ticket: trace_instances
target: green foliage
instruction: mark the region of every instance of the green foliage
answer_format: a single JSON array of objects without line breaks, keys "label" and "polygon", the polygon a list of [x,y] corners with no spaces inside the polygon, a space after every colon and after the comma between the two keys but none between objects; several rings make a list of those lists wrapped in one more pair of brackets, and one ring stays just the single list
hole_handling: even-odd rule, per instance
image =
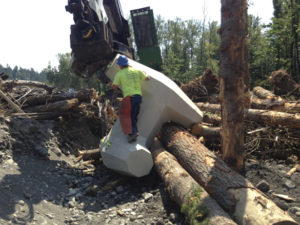
[{"label": "green foliage", "polygon": [[47,81],[46,76],[47,75],[43,72],[39,73],[34,70],[33,68],[29,69],[25,69],[21,67],[15,66],[13,69],[8,65],[5,67],[0,64],[0,72],[4,72],[5,74],[9,75],[9,79],[14,79],[25,80],[36,81],[45,82]]},{"label": "green foliage", "polygon": [[[271,87],[268,78],[273,71],[280,69],[285,69],[296,79],[300,82],[300,40],[299,36],[300,32],[300,3],[296,0],[272,0],[275,7],[274,16],[272,23],[265,25],[260,22],[260,18],[252,15],[248,15],[248,34],[249,72],[251,80],[251,87],[260,85],[266,88]],[[220,49],[220,35],[217,33],[220,27],[216,21],[206,23],[205,17],[203,21],[193,20],[184,21],[178,18],[172,21],[170,20],[165,21],[161,16],[157,16],[156,22],[158,41],[162,51],[163,65],[163,73],[171,78],[179,81],[185,83],[202,74],[208,68],[212,69],[217,75],[219,73]]]},{"label": "green foliage", "polygon": [[191,225],[208,225],[209,221],[208,216],[209,212],[208,210],[202,203],[201,192],[202,194],[203,190],[201,187],[196,187],[198,188],[193,188],[191,192],[185,197],[185,200],[181,208],[181,212],[185,214]]},{"label": "green foliage", "polygon": [[204,23],[196,20],[190,20],[184,21],[178,18],[173,21],[169,20],[165,21],[162,17],[158,16],[156,20],[156,24],[158,35],[158,42],[162,50],[163,66],[163,73],[171,78],[179,81],[185,83],[192,79],[201,75],[208,66],[215,72],[218,72],[219,68],[218,62],[219,60],[219,50],[220,38],[217,32],[219,27],[216,22],[211,22],[207,28]]},{"label": "green foliage", "polygon": [[92,88],[99,89],[99,82],[96,78],[96,76],[94,76],[87,80],[87,79],[80,78],[80,77],[72,73],[71,68],[71,57],[70,53],[65,53],[67,54],[58,54],[58,59],[59,63],[58,68],[49,66],[45,69],[44,70],[47,76],[49,83],[53,85],[59,89],[64,90],[72,89],[77,90],[85,87],[88,88]]},{"label": "green foliage", "polygon": [[300,2],[296,0],[273,0],[274,12],[273,22],[270,28],[267,33],[270,39],[270,44],[273,48],[273,54],[268,56],[272,56],[275,62],[275,66],[274,70],[283,69],[287,70],[296,80],[300,81],[300,40],[299,36],[300,22],[299,18],[300,12]]}]

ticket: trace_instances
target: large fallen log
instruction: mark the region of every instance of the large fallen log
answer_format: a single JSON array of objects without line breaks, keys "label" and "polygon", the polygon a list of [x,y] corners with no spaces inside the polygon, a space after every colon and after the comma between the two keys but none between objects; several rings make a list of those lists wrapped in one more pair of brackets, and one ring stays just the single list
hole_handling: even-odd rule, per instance
[{"label": "large fallen log", "polygon": [[[188,221],[192,224],[198,224],[193,221],[201,222],[205,221],[212,225],[231,225],[236,224],[230,217],[218,204],[215,200],[210,197],[206,191],[202,189],[198,183],[183,169],[174,156],[169,153],[165,150],[163,148],[159,141],[155,140],[151,147],[154,163],[155,169],[162,179],[168,191],[171,198],[180,206],[182,210],[185,214]],[[196,203],[197,207],[194,207]]]},{"label": "large fallen log", "polygon": [[[272,125],[280,125],[293,128],[300,128],[300,115],[298,114],[293,114],[282,112],[271,111],[267,110],[251,109],[245,109],[244,114],[246,120],[249,120]],[[200,103],[196,103],[196,104],[201,110],[210,112],[218,114],[221,110],[221,108],[219,104]]]},{"label": "large fallen log", "polygon": [[48,104],[35,106],[24,109],[27,112],[62,112],[67,111],[73,108],[79,104],[79,102],[77,98],[75,98],[68,100],[64,100],[51,103]]},{"label": "large fallen log", "polygon": [[253,93],[257,96],[262,99],[270,99],[278,101],[284,102],[284,101],[281,97],[274,94],[270,91],[263,88],[259,86],[253,88]]},{"label": "large fallen log", "polygon": [[[250,107],[254,109],[260,109],[276,111],[280,112],[295,113],[300,113],[300,102],[298,101],[294,101],[288,102],[282,99],[278,96],[277,97],[279,98],[269,98],[263,99],[259,98],[255,95],[252,94],[250,98]],[[209,95],[211,96],[207,96],[207,104],[219,104],[220,102],[219,97],[215,95]]]},{"label": "large fallen log", "polygon": [[215,114],[205,114],[203,117],[203,122],[214,125],[219,125],[221,122],[221,117]]},{"label": "large fallen log", "polygon": [[217,157],[214,153],[210,151],[193,136],[180,126],[173,123],[168,123],[163,125],[161,132],[161,139],[163,143],[176,158],[181,165],[222,207],[227,212],[234,218],[237,223],[242,225],[246,224],[249,225],[288,224],[295,225],[297,224],[291,217],[251,184],[248,180],[227,166],[224,161]]},{"label": "large fallen log", "polygon": [[26,98],[26,100],[25,104],[28,106],[40,105],[48,103],[76,98],[81,102],[82,101],[88,101],[92,98],[94,97],[97,98],[97,92],[93,89],[84,89],[77,92],[57,93],[51,95],[31,96]]},{"label": "large fallen log", "polygon": [[206,138],[220,138],[220,127],[210,127],[200,123],[199,123],[192,125],[191,133],[197,136],[202,136]]},{"label": "large fallen log", "polygon": [[52,93],[54,87],[52,87],[44,83],[36,81],[18,80],[10,80],[3,82],[2,85],[3,90],[7,91],[11,91],[14,87],[21,86],[26,86],[40,88],[45,89],[48,93]]},{"label": "large fallen log", "polygon": [[276,111],[280,112],[295,113],[300,113],[300,102],[287,102],[281,99],[282,100],[278,99],[280,100],[270,98],[262,99],[258,98],[254,95],[252,95],[251,98],[251,108],[256,109],[262,109]]}]

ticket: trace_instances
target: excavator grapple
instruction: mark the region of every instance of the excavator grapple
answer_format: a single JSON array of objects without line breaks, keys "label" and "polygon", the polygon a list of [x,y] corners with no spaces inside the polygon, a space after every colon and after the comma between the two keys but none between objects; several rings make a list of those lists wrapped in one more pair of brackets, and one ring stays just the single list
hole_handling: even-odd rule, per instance
[{"label": "excavator grapple", "polygon": [[124,19],[120,5],[119,0],[104,0],[103,2],[99,0],[68,0],[68,5],[65,7],[67,11],[73,14],[73,19],[75,24],[71,25],[70,44],[72,51],[72,71],[76,74],[82,77],[87,78],[93,75],[94,73],[104,71],[113,58],[119,53],[123,54],[130,58],[134,58],[133,54],[133,50],[129,41],[130,35],[128,21]]}]

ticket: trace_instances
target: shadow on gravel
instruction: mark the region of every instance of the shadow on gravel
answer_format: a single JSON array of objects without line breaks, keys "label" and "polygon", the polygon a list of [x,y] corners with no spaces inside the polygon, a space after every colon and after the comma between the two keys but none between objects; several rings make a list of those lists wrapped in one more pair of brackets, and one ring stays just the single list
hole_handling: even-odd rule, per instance
[{"label": "shadow on gravel", "polygon": [[[153,170],[149,175],[139,179],[124,177],[109,170],[102,164],[97,165],[94,176],[82,176],[80,171],[70,168],[66,162],[67,161],[71,162],[71,158],[75,148],[87,149],[96,148],[95,144],[100,139],[95,135],[91,138],[92,133],[82,124],[73,124],[73,127],[66,127],[66,129],[58,131],[54,129],[55,125],[55,121],[40,121],[29,119],[12,119],[8,122],[9,128],[10,140],[6,140],[8,149],[0,149],[0,151],[5,152],[7,160],[0,164],[0,221],[13,222],[13,224],[27,224],[31,222],[35,222],[39,224],[49,221],[55,217],[55,221],[59,224],[72,223],[72,218],[71,209],[79,209],[86,214],[89,212],[98,212],[104,209],[108,209],[117,205],[136,201],[142,199],[149,200],[144,197],[145,192],[155,195],[162,189],[160,179]],[[153,204],[149,209],[149,214],[160,211],[153,206],[158,199],[152,198]],[[114,184],[116,180],[121,180],[121,183]],[[110,189],[108,184],[112,184]],[[81,146],[80,143],[86,143]],[[89,141],[84,140],[86,137]]]}]

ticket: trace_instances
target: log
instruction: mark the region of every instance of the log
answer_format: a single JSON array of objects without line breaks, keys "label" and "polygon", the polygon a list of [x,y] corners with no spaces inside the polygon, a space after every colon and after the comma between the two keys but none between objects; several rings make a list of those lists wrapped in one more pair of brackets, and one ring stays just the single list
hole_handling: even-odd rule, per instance
[{"label": "log", "polygon": [[220,127],[210,127],[200,123],[199,123],[192,125],[191,133],[196,136],[202,136],[206,138],[220,138]]},{"label": "log", "polygon": [[294,113],[300,113],[300,102],[290,102],[280,101],[269,99],[260,99],[253,95],[251,97],[251,108],[256,109],[263,109],[281,112]]},{"label": "log", "polygon": [[2,86],[3,90],[7,91],[11,91],[14,87],[21,86],[26,86],[40,88],[45,89],[48,93],[52,93],[54,87],[48,86],[47,84],[40,82],[36,81],[18,80],[11,80],[3,82]]},{"label": "log", "polygon": [[39,105],[50,103],[58,101],[67,100],[74,98],[77,98],[80,102],[85,101],[90,101],[90,99],[94,97],[97,98],[97,92],[93,89],[84,89],[77,92],[69,93],[56,93],[52,95],[30,96],[32,97],[30,97],[26,98],[26,103],[25,101],[26,106],[30,106]]},{"label": "log", "polygon": [[98,149],[94,149],[90,150],[86,150],[78,151],[78,156],[75,160],[76,162],[77,160],[77,162],[81,160],[81,159],[85,161],[88,160],[99,160],[101,157],[100,150]]},{"label": "log", "polygon": [[[292,128],[300,128],[300,115],[298,114],[293,114],[282,112],[271,111],[267,110],[251,109],[245,109],[244,111],[245,119],[262,123],[273,125],[280,125]],[[220,113],[221,109],[220,105],[219,104],[197,103],[196,104],[200,109],[204,111],[208,111],[214,113]]]},{"label": "log", "polygon": [[72,98],[74,99],[58,101],[53,103],[51,103],[44,105],[35,106],[24,109],[27,112],[62,112],[67,111],[73,108],[79,104],[79,102],[77,98]]},{"label": "log", "polygon": [[205,114],[203,117],[203,122],[214,125],[219,125],[221,122],[221,117],[215,114]]},{"label": "log", "polygon": [[[258,109],[264,109],[282,112],[293,113],[300,113],[300,103],[299,101],[293,102],[288,102],[284,100],[279,96],[277,96],[271,93],[269,93],[269,95],[263,92],[269,92],[268,90],[263,89],[263,91],[261,87],[255,87],[253,91],[255,95],[251,95],[251,108]],[[261,94],[260,93],[260,98],[256,97],[257,94],[257,90],[259,90]]]},{"label": "log", "polygon": [[274,106],[270,107],[270,110],[281,112],[294,113],[300,113],[300,102],[287,102],[282,105],[272,105]]},{"label": "log", "polygon": [[5,100],[6,100],[9,105],[10,105],[12,109],[19,113],[24,113],[24,111],[16,104],[8,97],[5,95],[5,93],[0,90],[0,97],[1,97]]},{"label": "log", "polygon": [[39,113],[33,112],[35,113],[14,113],[9,115],[12,117],[24,117],[29,118],[27,117],[33,118],[39,120],[51,120],[56,118],[60,116],[62,116],[66,113],[59,112],[61,113],[55,112],[37,112]]},{"label": "log", "polygon": [[[256,109],[262,109],[276,111],[280,112],[295,113],[300,113],[300,102],[298,101],[292,101],[288,102],[282,99],[272,99],[273,98],[262,99],[252,94],[250,98],[250,103],[251,108]],[[207,97],[208,103],[206,104],[219,104],[220,102],[219,97],[215,95],[211,95]]]},{"label": "log", "polygon": [[284,101],[281,97],[274,94],[270,91],[263,88],[259,86],[255,87],[253,89],[254,96],[255,95],[260,98],[263,99],[268,99],[284,102]]},{"label": "log", "polygon": [[280,125],[292,128],[300,128],[300,115],[298,114],[292,114],[281,112],[253,109],[248,109],[250,110],[245,110],[245,119],[248,120],[254,121],[266,124],[275,125]]},{"label": "log", "polygon": [[[186,219],[192,224],[197,224],[191,222],[197,219],[197,222],[201,222],[206,220],[210,225],[232,225],[236,224],[230,217],[218,204],[215,200],[210,197],[206,191],[202,189],[200,185],[183,169],[174,156],[167,152],[162,146],[160,142],[156,139],[153,143],[151,147],[154,162],[154,166],[157,172],[162,179],[168,191],[171,198],[179,205],[186,216]],[[191,200],[194,204],[196,203],[198,207],[195,208],[204,210],[199,212],[201,210],[196,210],[191,213],[191,209],[188,207]],[[202,215],[202,219],[198,216],[196,215]],[[195,191],[198,195],[194,195]]]},{"label": "log", "polygon": [[199,102],[195,104],[198,106],[197,107],[201,110],[209,112],[215,114],[220,114],[221,112],[221,108],[220,104],[216,104],[204,103]]},{"label": "log", "polygon": [[244,224],[251,225],[284,224],[296,225],[297,224],[287,213],[282,210],[249,182],[249,181],[226,165],[226,163],[203,145],[193,136],[190,134],[182,127],[173,123],[167,123],[163,125],[161,132],[161,139],[164,145],[168,148],[169,152],[175,156],[183,168],[209,193],[211,197],[215,199],[226,212],[239,224],[244,225]]}]

